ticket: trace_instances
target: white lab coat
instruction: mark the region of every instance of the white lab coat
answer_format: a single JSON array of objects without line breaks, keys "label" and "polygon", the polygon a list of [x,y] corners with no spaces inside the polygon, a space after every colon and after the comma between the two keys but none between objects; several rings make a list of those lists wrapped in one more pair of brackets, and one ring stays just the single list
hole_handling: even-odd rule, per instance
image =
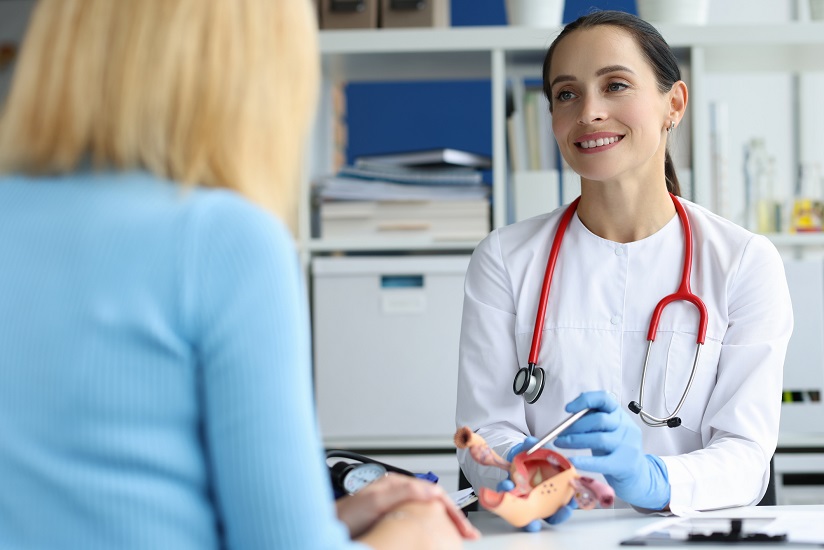
[{"label": "white lab coat", "polygon": [[[682,226],[677,215],[653,236],[624,245],[595,236],[574,215],[564,238],[552,282],[538,366],[546,371],[546,386],[540,399],[531,406],[513,392],[513,379],[519,367],[526,367],[548,252],[564,208],[496,230],[477,246],[466,275],[460,350],[456,424],[478,431],[502,457],[528,433],[540,438],[567,416],[563,407],[583,391],[604,390],[613,393],[624,407],[638,396],[651,313],[659,300],[679,288],[684,254]],[[642,427],[645,451],[662,457],[671,483],[671,510],[703,510],[756,503],[764,495],[769,478],[768,465],[777,445],[784,359],[793,324],[791,304],[781,258],[767,238],[749,232],[695,204],[682,200],[692,225],[693,239],[692,288],[708,308],[708,329],[693,386],[679,414],[681,428],[647,427],[636,414],[628,413]],[[694,359],[698,318],[695,306],[678,301],[664,309],[648,368],[643,408],[658,417],[671,413],[682,394]],[[495,487],[504,472],[477,465],[466,452],[458,452],[460,464],[473,486]]]}]

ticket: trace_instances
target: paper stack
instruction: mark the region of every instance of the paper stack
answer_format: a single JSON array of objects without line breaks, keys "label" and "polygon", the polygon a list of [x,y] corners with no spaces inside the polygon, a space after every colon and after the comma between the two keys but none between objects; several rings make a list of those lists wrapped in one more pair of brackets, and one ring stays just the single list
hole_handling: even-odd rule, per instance
[{"label": "paper stack", "polygon": [[[375,156],[357,161],[354,166],[343,167],[337,175],[325,178],[317,184],[315,191],[319,222],[319,237],[326,239],[357,238],[411,238],[438,241],[478,241],[488,234],[490,227],[490,187],[482,181],[482,173],[473,167],[449,165],[443,162],[444,156],[427,156],[425,165],[414,166],[399,164],[403,159],[393,155],[393,162]],[[425,156],[417,152],[413,158],[419,161]],[[450,158],[459,158],[453,154]]]}]

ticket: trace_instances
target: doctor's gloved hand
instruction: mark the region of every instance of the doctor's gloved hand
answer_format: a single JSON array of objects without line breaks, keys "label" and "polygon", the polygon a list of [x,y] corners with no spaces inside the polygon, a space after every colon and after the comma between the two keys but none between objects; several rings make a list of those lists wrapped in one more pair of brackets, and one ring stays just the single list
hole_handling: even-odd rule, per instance
[{"label": "doctor's gloved hand", "polygon": [[[570,518],[573,510],[577,508],[577,503],[573,498],[568,504],[560,508],[555,514],[543,520],[552,525],[562,523]],[[512,462],[513,458],[519,453],[528,450],[539,441],[536,437],[529,436],[521,443],[511,448],[507,454],[506,460]],[[508,478],[498,483],[497,488],[497,492],[510,491],[515,487],[514,482]],[[535,532],[541,530],[541,520],[534,520],[522,528],[524,531]]]},{"label": "doctor's gloved hand", "polygon": [[636,507],[660,511],[668,506],[670,499],[670,486],[665,463],[657,456],[642,452],[642,439],[641,430],[611,395],[604,391],[584,392],[566,406],[566,411],[572,413],[588,408],[593,410],[578,420],[554,441],[558,448],[591,449],[593,456],[574,456],[569,459],[578,470],[602,473],[619,498]]}]

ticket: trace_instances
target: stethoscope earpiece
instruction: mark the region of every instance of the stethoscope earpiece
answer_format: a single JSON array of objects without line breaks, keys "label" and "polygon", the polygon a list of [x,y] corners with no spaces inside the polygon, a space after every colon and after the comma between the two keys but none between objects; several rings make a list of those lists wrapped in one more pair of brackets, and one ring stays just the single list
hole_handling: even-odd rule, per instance
[{"label": "stethoscope earpiece", "polygon": [[647,424],[654,427],[657,426],[663,426],[665,424],[670,428],[676,428],[681,425],[681,421],[680,417],[674,416],[664,419],[658,419],[649,415],[646,413],[642,414],[642,406],[636,401],[631,401],[628,405],[628,409],[635,414],[641,415],[643,421]]}]

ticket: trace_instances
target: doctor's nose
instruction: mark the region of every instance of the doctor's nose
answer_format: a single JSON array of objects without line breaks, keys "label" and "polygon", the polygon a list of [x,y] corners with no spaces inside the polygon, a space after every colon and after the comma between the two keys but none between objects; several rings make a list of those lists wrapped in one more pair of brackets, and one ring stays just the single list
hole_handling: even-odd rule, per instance
[{"label": "doctor's nose", "polygon": [[578,119],[578,123],[581,125],[586,125],[605,120],[607,118],[607,114],[601,101],[597,98],[590,97],[588,98],[584,97],[580,102],[580,109]]}]

